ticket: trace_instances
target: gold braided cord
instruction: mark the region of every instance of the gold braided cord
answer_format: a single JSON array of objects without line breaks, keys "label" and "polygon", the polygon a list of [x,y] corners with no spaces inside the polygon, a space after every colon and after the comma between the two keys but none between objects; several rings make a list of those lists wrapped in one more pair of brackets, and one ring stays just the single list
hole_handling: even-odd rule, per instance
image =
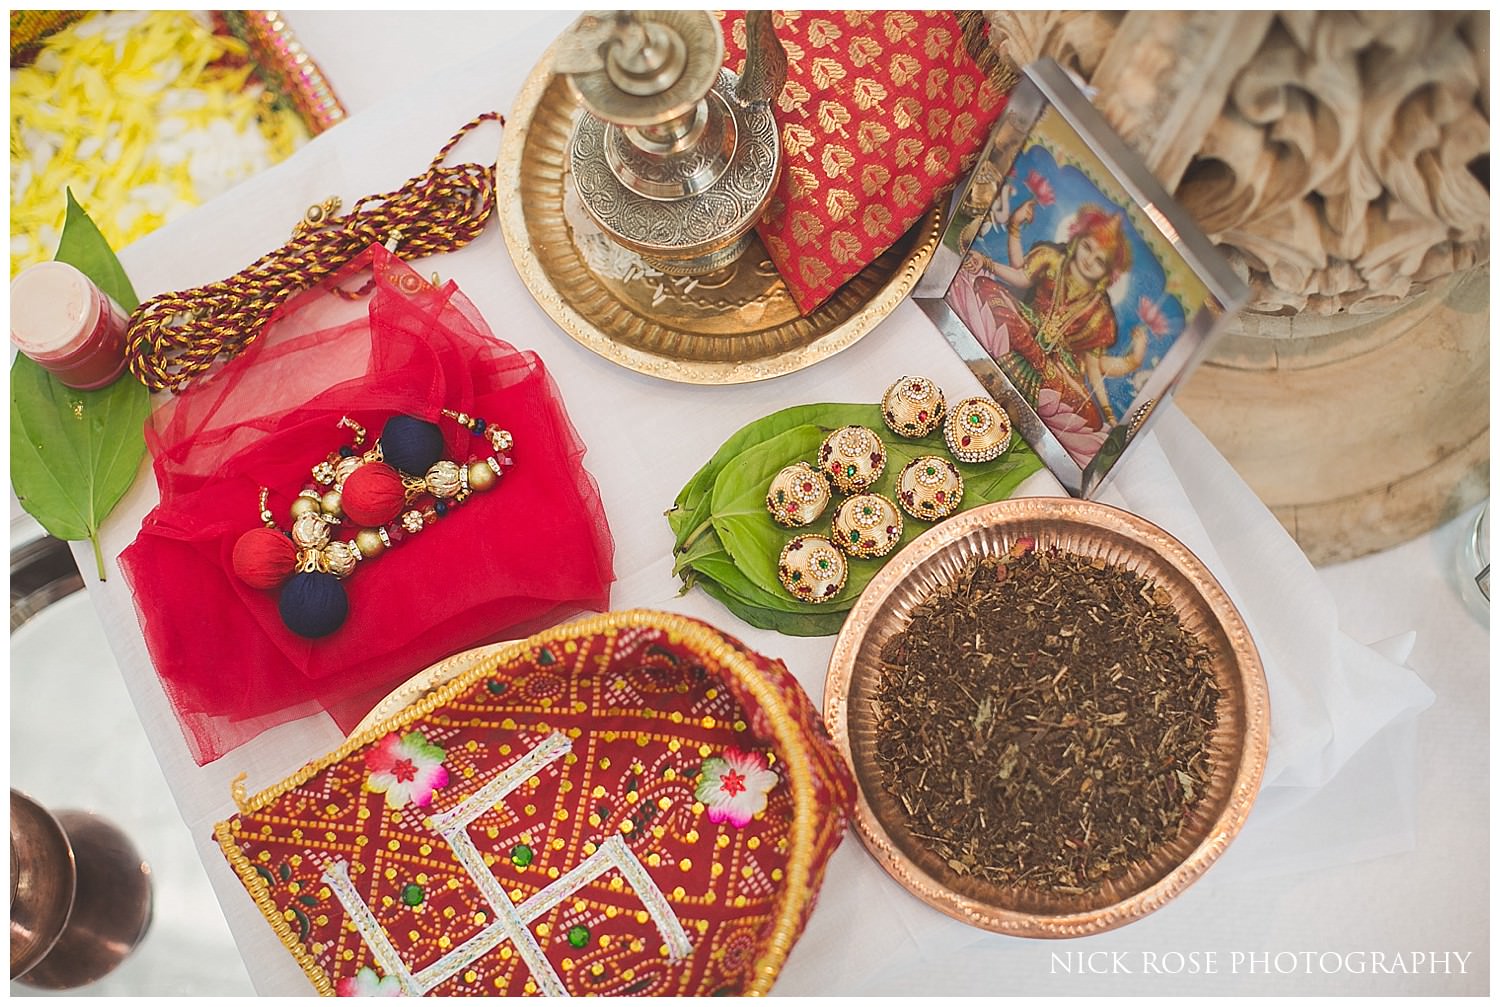
[{"label": "gold braided cord", "polygon": [[372,244],[397,241],[402,258],[409,259],[455,250],[478,238],[494,208],[495,166],[471,163],[444,165],[446,156],[465,134],[487,120],[505,121],[497,112],[480,115],[456,132],[426,170],[394,192],[363,197],[344,216],[329,216],[317,227],[302,230],[288,242],[227,279],[188,290],[160,295],[143,303],[132,316],[127,332],[127,356],[131,372],[151,389],[177,391],[221,357],[230,359],[254,342],[275,310],[287,300],[339,271]]}]

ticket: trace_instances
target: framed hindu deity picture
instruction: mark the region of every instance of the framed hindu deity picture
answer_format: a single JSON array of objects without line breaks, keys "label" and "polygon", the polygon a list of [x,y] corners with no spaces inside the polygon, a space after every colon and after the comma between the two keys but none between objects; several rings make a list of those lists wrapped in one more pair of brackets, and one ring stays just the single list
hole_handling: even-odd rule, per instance
[{"label": "framed hindu deity picture", "polygon": [[913,295],[1069,492],[1093,497],[1158,404],[1201,362],[1219,325],[1243,304],[1249,292],[1209,240],[1104,121],[1066,72],[1050,59],[1027,67],[966,186],[955,196],[943,241]]}]

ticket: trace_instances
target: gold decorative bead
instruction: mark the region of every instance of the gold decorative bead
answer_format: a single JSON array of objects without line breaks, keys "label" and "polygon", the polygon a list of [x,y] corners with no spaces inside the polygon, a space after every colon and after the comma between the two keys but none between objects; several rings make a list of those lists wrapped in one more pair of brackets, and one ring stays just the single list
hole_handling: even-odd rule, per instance
[{"label": "gold decorative bead", "polygon": [[320,505],[323,513],[335,518],[343,518],[341,491],[335,490],[330,490],[321,497]]},{"label": "gold decorative bead", "polygon": [[378,528],[364,528],[357,533],[354,540],[356,547],[364,559],[373,559],[384,551],[386,546]]},{"label": "gold decorative bead", "polygon": [[833,598],[844,587],[848,570],[846,559],[827,537],[814,535],[801,535],[794,537],[784,548],[778,561],[778,578],[788,592],[800,600],[815,604],[823,603]]},{"label": "gold decorative bead", "polygon": [[903,509],[913,518],[924,521],[936,521],[951,515],[960,505],[964,490],[962,477],[956,466],[945,458],[927,454],[915,459],[904,467],[898,479],[897,498]]},{"label": "gold decorative bead", "polygon": [[313,479],[321,485],[332,485],[336,478],[336,469],[329,461],[323,461],[314,466],[311,471]]},{"label": "gold decorative bead", "polygon": [[335,485],[341,487],[350,475],[365,463],[365,459],[357,455],[341,458],[334,468],[335,474]]},{"label": "gold decorative bead", "polygon": [[401,519],[403,529],[409,533],[414,534],[423,530],[425,524],[423,515],[420,511],[414,510],[409,510],[402,514]]},{"label": "gold decorative bead", "polygon": [[831,499],[831,493],[826,477],[805,462],[798,462],[780,470],[771,482],[766,499],[767,507],[777,523],[789,527],[805,526],[813,522],[821,515]]},{"label": "gold decorative bead", "polygon": [[294,522],[305,515],[311,514],[316,515],[321,512],[321,497],[315,494],[311,496],[300,496],[295,499],[290,506],[291,517]]},{"label": "gold decorative bead", "polygon": [[861,426],[846,426],[834,431],[824,440],[819,453],[819,463],[822,470],[840,491],[846,493],[859,493],[869,488],[883,473],[886,462],[885,449],[878,436],[869,428]]},{"label": "gold decorative bead", "polygon": [[492,427],[487,427],[485,435],[496,450],[501,451],[509,450],[513,444],[513,437],[508,430]]},{"label": "gold decorative bead", "polygon": [[937,427],[945,414],[945,401],[942,391],[929,379],[919,376],[904,376],[887,389],[882,399],[881,409],[883,419],[892,432],[905,437],[924,437]]},{"label": "gold decorative bead", "polygon": [[944,425],[944,435],[949,451],[958,461],[973,464],[986,462],[998,457],[1008,449],[1012,434],[1011,424],[1007,415],[998,403],[986,397],[973,397],[962,400],[952,408]]},{"label": "gold decorative bead", "polygon": [[902,534],[904,522],[895,504],[880,494],[866,493],[850,497],[841,504],[833,519],[831,536],[834,543],[851,556],[862,558],[886,556],[896,545]]},{"label": "gold decorative bead", "polygon": [[480,460],[469,463],[467,467],[467,476],[469,488],[477,492],[484,492],[494,487],[498,480],[497,476],[486,460]]},{"label": "gold decorative bead", "polygon": [[401,478],[405,504],[410,504],[421,497],[427,494],[428,490],[425,477],[403,474]]},{"label": "gold decorative bead", "polygon": [[329,541],[329,525],[318,512],[314,511],[298,515],[294,521],[291,534],[295,544],[305,549],[320,549]]},{"label": "gold decorative bead", "polygon": [[448,499],[457,494],[462,487],[459,466],[450,460],[442,460],[433,464],[426,473],[425,481],[428,492],[437,499]]},{"label": "gold decorative bead", "polygon": [[323,550],[323,555],[327,572],[341,578],[346,577],[354,571],[360,555],[356,547],[348,542],[336,541],[328,544]]}]

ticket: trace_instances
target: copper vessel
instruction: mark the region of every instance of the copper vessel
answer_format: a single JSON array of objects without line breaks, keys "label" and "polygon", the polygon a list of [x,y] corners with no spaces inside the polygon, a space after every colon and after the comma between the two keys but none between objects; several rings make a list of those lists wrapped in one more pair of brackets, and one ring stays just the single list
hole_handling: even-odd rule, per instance
[{"label": "copper vessel", "polygon": [[149,869],[123,831],[92,813],[70,810],[52,815],[27,796],[11,790],[11,914],[12,979],[40,988],[60,990],[79,987],[100,979],[120,964],[137,946],[150,925],[152,901]]}]

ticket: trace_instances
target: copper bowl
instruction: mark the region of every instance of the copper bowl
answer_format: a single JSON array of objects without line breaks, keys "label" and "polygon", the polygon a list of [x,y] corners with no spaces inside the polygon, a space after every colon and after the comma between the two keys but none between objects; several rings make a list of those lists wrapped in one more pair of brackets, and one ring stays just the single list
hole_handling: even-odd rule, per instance
[{"label": "copper bowl", "polygon": [[11,871],[11,979],[23,977],[46,957],[64,930],[72,909],[75,895],[76,871],[73,851],[66,834],[56,818],[24,794],[12,789],[10,811]]},{"label": "copper bowl", "polygon": [[[1019,936],[1058,938],[1094,934],[1129,923],[1161,907],[1204,873],[1241,829],[1260,785],[1269,744],[1269,699],[1261,661],[1245,623],[1218,582],[1184,545],[1148,521],[1103,504],[1062,498],[1029,498],[997,502],[967,511],[932,528],[895,556],[864,590],[837,638],[825,687],[825,718],[835,743],[853,765],[859,792],[854,822],[858,836],[882,867],[912,893],[949,915],[984,929]],[[1213,675],[1220,691],[1216,727],[1208,741],[1212,775],[1204,795],[1185,818],[1178,838],[1120,876],[1082,894],[1049,893],[959,876],[908,830],[901,812],[886,791],[874,756],[877,725],[872,702],[883,670],[878,656],[887,641],[906,627],[914,607],[976,558],[1003,555],[1025,536],[1034,538],[1037,546],[1093,557],[1138,573],[1169,592],[1182,625],[1210,647]]]}]

